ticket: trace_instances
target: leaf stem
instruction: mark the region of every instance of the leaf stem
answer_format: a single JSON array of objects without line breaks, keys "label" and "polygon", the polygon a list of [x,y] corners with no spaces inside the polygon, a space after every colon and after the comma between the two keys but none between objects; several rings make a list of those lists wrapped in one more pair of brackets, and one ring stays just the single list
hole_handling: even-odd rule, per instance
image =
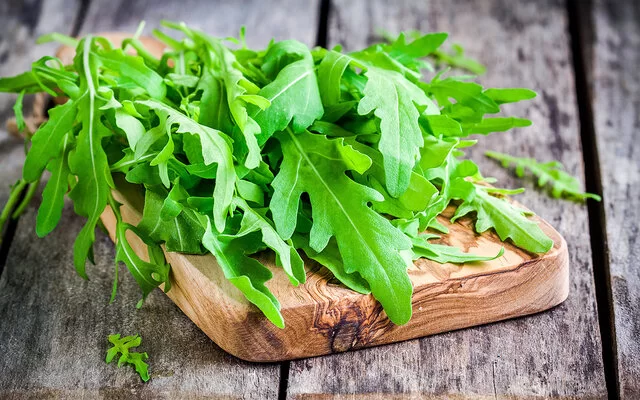
[{"label": "leaf stem", "polygon": [[[11,215],[13,210],[20,199],[24,189],[28,183],[24,180],[20,179],[11,189],[9,197],[0,215],[0,231],[4,230],[4,227]],[[2,237],[0,237],[0,245],[2,242]]]}]

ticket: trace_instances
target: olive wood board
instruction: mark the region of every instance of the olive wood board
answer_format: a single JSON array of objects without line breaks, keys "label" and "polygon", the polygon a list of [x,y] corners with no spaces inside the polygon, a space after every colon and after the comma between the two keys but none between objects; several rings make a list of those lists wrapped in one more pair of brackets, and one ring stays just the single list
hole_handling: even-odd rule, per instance
[{"label": "olive wood board", "polygon": [[[282,329],[275,326],[227,280],[213,255],[189,255],[165,251],[171,270],[170,277],[171,289],[166,293],[199,328],[224,350],[242,359],[257,362],[270,362],[310,357],[391,343],[540,312],[559,304],[567,298],[569,287],[569,269],[567,244],[561,235],[544,220],[534,216],[544,232],[554,240],[554,247],[545,255],[533,255],[499,239],[494,232],[474,233],[472,219],[464,217],[452,224],[448,219],[455,210],[451,207],[437,219],[451,231],[439,239],[439,243],[457,246],[474,254],[495,255],[504,246],[504,255],[492,261],[463,264],[441,264],[424,259],[418,260],[408,271],[414,290],[412,301],[413,316],[407,324],[400,326],[393,324],[373,296],[360,294],[341,285],[326,268],[305,257],[306,283],[293,287],[282,269],[275,266],[273,253],[261,252],[256,257],[272,271],[274,277],[266,284],[279,300],[286,327]],[[141,218],[143,195],[137,187],[120,186],[114,197],[123,204],[121,210],[124,221],[135,225]],[[115,216],[108,207],[102,215],[102,220],[113,241],[115,228]],[[147,258],[145,244],[132,233],[128,238],[137,255]]]}]

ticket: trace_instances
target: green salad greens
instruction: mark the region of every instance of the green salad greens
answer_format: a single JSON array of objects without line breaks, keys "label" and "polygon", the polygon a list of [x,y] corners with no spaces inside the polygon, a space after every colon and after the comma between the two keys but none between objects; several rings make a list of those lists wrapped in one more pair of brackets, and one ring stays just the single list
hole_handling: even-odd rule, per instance
[{"label": "green salad greens", "polygon": [[568,174],[561,163],[557,161],[552,161],[543,163],[531,158],[520,158],[497,152],[489,151],[484,155],[500,162],[503,167],[515,166],[515,174],[519,177],[524,177],[526,170],[530,171],[532,175],[538,179],[537,183],[539,187],[544,187],[549,184],[551,195],[555,198],[566,198],[576,201],[583,201],[587,199],[592,199],[596,201],[601,201],[601,197],[596,194],[583,192],[580,188],[580,182],[574,177]]},{"label": "green salad greens", "polygon": [[149,381],[150,377],[148,371],[148,364],[144,361],[148,359],[148,354],[145,352],[139,353],[130,349],[141,345],[142,339],[139,335],[126,336],[121,338],[121,334],[113,334],[108,336],[108,340],[112,346],[107,351],[105,360],[107,364],[111,363],[119,353],[117,365],[119,367],[125,364],[128,364],[135,368],[141,379],[145,382]]},{"label": "green salad greens", "polygon": [[[445,76],[447,71],[436,72],[425,56],[444,64],[448,59],[468,65],[469,60],[439,50],[448,34],[399,35],[395,40],[348,53],[340,49],[309,48],[296,40],[272,41],[263,51],[247,48],[242,30],[239,39],[218,39],[180,23],[164,22],[164,27],[177,31],[180,39],[160,31],[153,32],[168,48],[158,60],[134,37],[117,49],[103,37],[62,38],[77,47],[71,66],[53,57],[43,57],[22,75],[0,79],[0,91],[24,94],[43,91],[69,99],[49,111],[49,120],[34,133],[26,159],[21,187],[40,181],[45,170],[50,171],[35,225],[38,236],[47,235],[60,221],[65,195],[73,201],[75,212],[87,219],[74,244],[74,262],[79,275],[86,277],[85,262],[92,259],[95,229],[107,205],[116,215],[116,260],[123,262],[141,287],[143,299],[161,283],[169,291],[169,267],[160,245],[172,252],[214,255],[227,278],[278,327],[285,327],[278,300],[265,284],[273,274],[252,255],[270,248],[294,287],[306,281],[302,253],[327,267],[345,286],[362,293],[372,293],[395,324],[405,324],[411,317],[412,284],[406,271],[414,259],[425,258],[442,263],[461,263],[499,258],[469,254],[460,249],[430,242],[448,230],[436,219],[450,204],[458,205],[453,220],[471,213],[478,233],[493,229],[502,238],[531,253],[545,253],[554,245],[527,212],[502,198],[513,191],[487,186],[475,163],[465,157],[463,150],[477,142],[468,138],[530,125],[527,119],[498,116],[502,104],[535,98],[535,93],[526,89],[486,89],[466,76]],[[113,191],[122,180],[138,186],[144,194],[143,218],[136,227],[123,221]],[[137,255],[127,240],[127,232],[137,235],[148,246],[149,262]],[[126,48],[136,49],[137,57],[126,52]]]}]

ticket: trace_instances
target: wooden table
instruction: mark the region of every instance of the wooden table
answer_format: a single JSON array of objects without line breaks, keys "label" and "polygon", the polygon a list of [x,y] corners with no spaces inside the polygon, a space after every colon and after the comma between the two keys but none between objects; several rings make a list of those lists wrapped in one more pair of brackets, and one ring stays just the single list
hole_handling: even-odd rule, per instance
[{"label": "wooden table", "polygon": [[[534,127],[488,137],[471,154],[488,176],[495,176],[507,187],[524,186],[529,190],[518,198],[562,232],[570,247],[571,289],[568,300],[550,311],[533,316],[375,348],[277,364],[251,364],[234,358],[217,347],[159,291],[154,291],[141,311],[133,308],[139,294],[133,279],[122,277],[118,301],[108,306],[113,267],[114,247],[106,235],[99,231],[95,249],[96,265],[87,268],[91,281],[83,281],[72,268],[71,244],[82,223],[67,204],[62,227],[40,241],[34,231],[37,203],[5,231],[0,260],[0,398],[350,398],[603,398],[607,396],[640,399],[640,246],[637,242],[640,210],[640,2],[629,0],[452,1],[448,0],[332,0],[296,1],[235,0],[201,1],[14,0],[0,2],[0,77],[21,72],[37,57],[52,53],[54,45],[34,46],[35,37],[53,31],[75,34],[114,30],[133,31],[142,18],[150,29],[163,18],[186,21],[218,36],[235,35],[242,24],[247,25],[249,45],[264,46],[270,38],[296,38],[308,44],[342,44],[352,50],[379,39],[379,30],[446,31],[489,69],[479,80],[488,87],[524,86],[540,92],[535,101],[509,109],[534,121]],[[591,190],[603,194],[603,202],[584,205],[552,199],[534,187],[533,180],[520,181],[481,155],[487,148],[546,160],[558,159]],[[145,384],[130,370],[103,363],[107,334],[117,332],[142,334],[144,350],[150,354],[152,380]],[[0,131],[0,204],[7,200],[8,186],[20,176],[24,144]],[[1,95],[0,122],[10,117],[14,97]]]}]

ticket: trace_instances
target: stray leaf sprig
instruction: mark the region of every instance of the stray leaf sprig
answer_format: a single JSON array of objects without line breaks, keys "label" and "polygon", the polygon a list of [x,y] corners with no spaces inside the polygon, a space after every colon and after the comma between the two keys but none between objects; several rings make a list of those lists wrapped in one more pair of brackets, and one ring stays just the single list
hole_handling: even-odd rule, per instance
[{"label": "stray leaf sprig", "polygon": [[125,364],[129,364],[134,367],[136,371],[144,382],[146,382],[150,379],[148,369],[148,364],[144,361],[149,358],[146,352],[136,352],[131,350],[132,348],[140,346],[142,340],[139,335],[127,336],[121,338],[121,334],[113,334],[108,336],[108,340],[113,346],[107,350],[105,362],[108,364],[119,354],[117,366],[120,367]]},{"label": "stray leaf sprig", "polygon": [[597,201],[601,201],[601,197],[596,194],[584,192],[580,189],[580,183],[578,179],[568,174],[561,163],[557,161],[544,162],[540,162],[533,158],[523,158],[511,156],[507,154],[491,151],[487,151],[485,155],[500,162],[502,166],[506,168],[510,166],[515,167],[515,172],[518,177],[522,178],[527,170],[534,176],[538,178],[536,183],[540,187],[544,187],[550,183],[550,193],[555,198],[564,198],[575,201],[583,201],[587,199],[592,199]]}]

